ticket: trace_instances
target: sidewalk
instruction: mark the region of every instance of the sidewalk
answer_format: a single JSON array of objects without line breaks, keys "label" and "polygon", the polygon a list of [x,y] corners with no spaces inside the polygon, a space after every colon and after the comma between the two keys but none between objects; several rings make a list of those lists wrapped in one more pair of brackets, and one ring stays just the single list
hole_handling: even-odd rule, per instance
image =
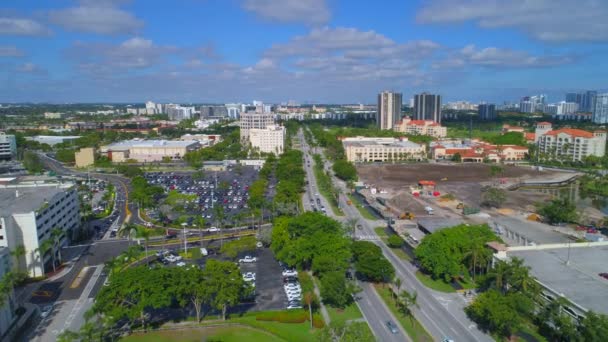
[{"label": "sidewalk", "polygon": [[319,298],[320,310],[321,313],[326,324],[327,325],[331,324],[331,319],[327,310],[321,299],[320,292],[314,277],[313,276],[312,272],[308,272],[313,281],[314,287],[314,291],[315,295]]}]

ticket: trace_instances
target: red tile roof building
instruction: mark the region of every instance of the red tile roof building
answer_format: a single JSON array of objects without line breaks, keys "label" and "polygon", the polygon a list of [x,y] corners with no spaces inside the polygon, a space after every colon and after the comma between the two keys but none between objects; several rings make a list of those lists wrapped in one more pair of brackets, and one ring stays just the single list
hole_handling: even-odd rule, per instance
[{"label": "red tile roof building", "polygon": [[513,161],[518,161],[523,160],[528,152],[528,148],[526,147],[513,145],[495,145],[480,141],[474,140],[467,144],[453,145],[447,148],[443,145],[439,144],[432,147],[432,155],[435,160],[442,159],[452,159],[454,155],[458,153],[460,155],[463,162],[482,162],[486,160],[494,162]]},{"label": "red tile roof building", "polygon": [[400,132],[408,134],[421,135],[426,135],[438,138],[444,138],[447,134],[447,128],[442,126],[438,123],[431,120],[413,120],[409,117],[405,117],[399,122],[395,124],[394,130]]},{"label": "red tile roof building", "polygon": [[556,130],[552,130],[551,124],[547,122],[539,122],[536,127],[535,138],[539,148],[541,158],[566,160],[569,161],[580,161],[589,156],[604,157],[605,151],[606,139],[607,135],[605,131],[597,131],[591,132],[578,129],[564,128]]}]

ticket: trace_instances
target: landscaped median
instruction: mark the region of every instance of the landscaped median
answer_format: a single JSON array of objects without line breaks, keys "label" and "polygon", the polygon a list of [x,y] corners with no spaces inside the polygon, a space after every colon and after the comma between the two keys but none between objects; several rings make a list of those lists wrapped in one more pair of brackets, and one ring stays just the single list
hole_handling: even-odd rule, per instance
[{"label": "landscaped median", "polygon": [[382,299],[390,310],[395,316],[408,335],[414,341],[433,341],[431,336],[412,314],[407,315],[403,312],[408,312],[398,306],[396,299],[396,295],[391,294],[392,290],[388,286],[380,284],[373,284],[378,294]]},{"label": "landscaped median", "polygon": [[355,206],[360,213],[365,219],[372,220],[377,220],[377,218],[372,215],[368,210],[354,194],[348,193],[347,195],[351,202],[353,206]]},{"label": "landscaped median", "polygon": [[329,175],[325,173],[323,167],[323,163],[319,154],[313,155],[314,163],[314,168],[313,168],[319,193],[324,196],[330,205],[332,212],[337,216],[343,216],[344,214],[338,205],[337,198],[337,189],[333,186],[332,181]]}]

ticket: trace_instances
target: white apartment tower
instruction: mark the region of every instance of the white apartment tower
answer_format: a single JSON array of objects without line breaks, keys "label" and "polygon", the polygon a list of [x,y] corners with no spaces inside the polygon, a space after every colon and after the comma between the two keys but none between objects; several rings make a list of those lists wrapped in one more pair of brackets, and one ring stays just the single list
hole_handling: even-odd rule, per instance
[{"label": "white apartment tower", "polygon": [[402,97],[401,93],[392,92],[388,91],[383,91],[378,96],[378,100],[376,118],[377,125],[379,129],[384,130],[391,130],[394,126],[397,121],[401,119]]},{"label": "white apartment tower", "polygon": [[274,125],[274,114],[260,113],[247,112],[240,114],[240,137],[242,142],[248,141],[251,128],[252,129],[265,129],[267,126]]},{"label": "white apartment tower", "polygon": [[273,153],[277,155],[283,154],[286,135],[286,131],[285,127],[277,125],[270,125],[263,129],[254,128],[249,131],[249,140],[252,147],[263,153]]}]

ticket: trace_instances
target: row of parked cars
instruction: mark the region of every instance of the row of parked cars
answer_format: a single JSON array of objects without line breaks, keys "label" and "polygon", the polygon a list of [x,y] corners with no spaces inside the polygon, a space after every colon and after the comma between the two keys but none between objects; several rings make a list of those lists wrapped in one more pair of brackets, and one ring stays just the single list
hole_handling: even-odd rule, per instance
[{"label": "row of parked cars", "polygon": [[162,251],[157,251],[156,255],[159,261],[165,265],[171,264],[172,263],[176,263],[176,266],[182,267],[186,265],[186,263],[182,261],[182,257],[176,253],[166,250]]},{"label": "row of parked cars", "polygon": [[297,277],[298,273],[295,269],[291,269],[281,262],[280,263],[282,270],[282,274],[284,281],[284,290],[288,300],[287,309],[297,309],[302,308],[301,302],[302,300],[302,289]]}]

